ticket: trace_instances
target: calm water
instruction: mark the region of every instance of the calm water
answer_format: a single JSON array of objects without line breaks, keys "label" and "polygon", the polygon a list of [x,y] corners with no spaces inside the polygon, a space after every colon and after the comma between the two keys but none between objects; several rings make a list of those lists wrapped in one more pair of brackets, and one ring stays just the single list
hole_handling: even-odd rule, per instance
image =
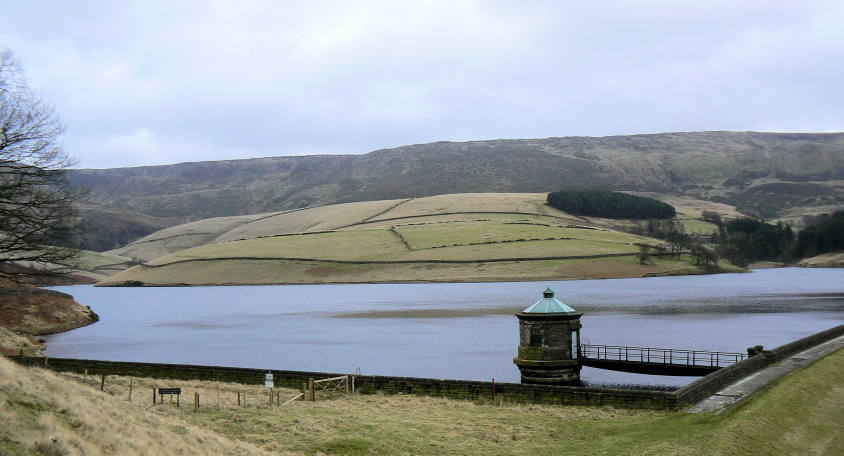
[{"label": "calm water", "polygon": [[[56,287],[99,313],[101,321],[91,326],[48,337],[48,356],[339,372],[425,377],[519,382],[519,372],[512,362],[518,343],[518,322],[513,314],[537,301],[548,285],[557,292],[556,297],[583,313],[581,334],[584,343],[741,352],[756,343],[771,348],[837,325],[844,321],[844,269],[762,269],[753,273],[637,279],[512,283],[335,285],[163,288],[95,288],[91,286]],[[585,368],[581,376],[587,382],[681,385],[695,379],[636,375]]]}]

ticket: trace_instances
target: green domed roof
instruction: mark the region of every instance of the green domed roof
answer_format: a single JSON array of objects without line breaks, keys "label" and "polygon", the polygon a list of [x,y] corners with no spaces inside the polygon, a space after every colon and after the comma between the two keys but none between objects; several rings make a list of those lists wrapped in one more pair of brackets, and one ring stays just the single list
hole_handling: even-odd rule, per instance
[{"label": "green domed roof", "polygon": [[558,313],[567,313],[576,312],[575,310],[560,301],[554,297],[554,292],[549,288],[543,292],[543,299],[538,301],[528,308],[523,311],[523,313],[543,314]]}]

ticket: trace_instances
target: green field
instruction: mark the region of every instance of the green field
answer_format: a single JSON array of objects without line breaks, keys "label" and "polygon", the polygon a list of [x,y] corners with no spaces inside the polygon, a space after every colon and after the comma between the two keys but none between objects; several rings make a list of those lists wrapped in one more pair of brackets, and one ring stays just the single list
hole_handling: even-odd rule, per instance
[{"label": "green field", "polygon": [[[163,230],[117,251],[125,255],[132,254],[148,262],[102,281],[102,285],[117,285],[132,281],[152,285],[174,285],[313,283],[531,280],[624,277],[651,275],[699,273],[686,258],[675,259],[657,258],[650,264],[639,264],[636,257],[640,245],[659,246],[660,240],[633,235],[616,229],[619,222],[570,216],[544,204],[545,194],[462,194],[413,199],[353,203],[244,217],[206,220]],[[688,224],[705,224],[689,218]]]}]

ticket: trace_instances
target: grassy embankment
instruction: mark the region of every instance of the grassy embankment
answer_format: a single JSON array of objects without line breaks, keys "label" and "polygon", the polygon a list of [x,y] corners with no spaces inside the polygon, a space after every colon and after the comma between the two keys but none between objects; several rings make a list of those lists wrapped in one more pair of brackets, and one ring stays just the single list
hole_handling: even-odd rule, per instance
[{"label": "grassy embankment", "polygon": [[[844,366],[844,351],[839,351],[792,375],[738,408],[719,415],[664,411],[643,411],[600,408],[475,403],[414,396],[355,395],[270,408],[265,387],[215,383],[109,377],[105,387],[115,395],[99,392],[99,378],[59,375],[39,369],[25,369],[0,358],[0,454],[110,454],[466,454],[725,455],[828,455],[844,453],[841,425],[844,421],[844,389],[839,380]],[[151,386],[183,387],[182,408],[165,405],[149,409]],[[199,413],[193,411],[193,392],[199,392],[202,404]],[[236,391],[246,392],[246,407],[237,407]],[[134,387],[133,405],[127,401],[129,381]],[[296,392],[282,389],[282,402]]]},{"label": "grassy embankment", "polygon": [[[172,285],[370,282],[481,281],[607,278],[704,272],[687,259],[654,258],[652,264],[640,265],[636,257],[640,244],[657,245],[660,241],[623,232],[617,229],[628,222],[572,216],[544,205],[545,194],[472,194],[343,204],[238,218],[211,219],[165,230],[110,253],[140,258],[148,262],[104,280],[101,285],[117,285],[135,281],[148,285]],[[715,226],[684,215],[692,230],[712,232]]]}]

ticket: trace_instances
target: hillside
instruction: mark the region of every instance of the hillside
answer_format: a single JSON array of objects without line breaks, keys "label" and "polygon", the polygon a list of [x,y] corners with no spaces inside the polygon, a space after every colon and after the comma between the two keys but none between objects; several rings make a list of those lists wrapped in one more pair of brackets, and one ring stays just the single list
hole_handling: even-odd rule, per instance
[{"label": "hillside", "polygon": [[431,143],[380,150],[363,155],[282,157],[193,163],[147,167],[73,171],[70,176],[76,184],[89,188],[91,202],[164,219],[198,220],[213,217],[245,215],[348,202],[416,198],[444,194],[482,192],[542,192],[580,188],[596,188],[681,196],[729,204],[773,218],[794,219],[806,214],[828,212],[844,204],[844,133],[818,134],[790,134],[743,132],[699,132],[605,137],[578,137]]},{"label": "hillside", "polygon": [[102,204],[85,203],[80,205],[79,209],[80,217],[80,224],[78,232],[73,240],[74,246],[80,249],[99,252],[120,247],[149,234],[180,223],[176,218],[159,218]]},{"label": "hillside", "polygon": [[[341,204],[249,216],[214,218],[169,228],[109,253],[140,258],[146,262],[101,281],[99,285],[185,285],[297,283],[446,282],[627,277],[702,272],[686,260],[655,258],[653,264],[640,264],[636,257],[640,245],[658,245],[659,240],[633,235],[617,230],[636,222],[572,216],[545,204],[545,194],[465,194]],[[715,226],[692,218],[700,212],[690,208],[680,212],[680,223],[689,224],[689,231],[712,232]]]}]

